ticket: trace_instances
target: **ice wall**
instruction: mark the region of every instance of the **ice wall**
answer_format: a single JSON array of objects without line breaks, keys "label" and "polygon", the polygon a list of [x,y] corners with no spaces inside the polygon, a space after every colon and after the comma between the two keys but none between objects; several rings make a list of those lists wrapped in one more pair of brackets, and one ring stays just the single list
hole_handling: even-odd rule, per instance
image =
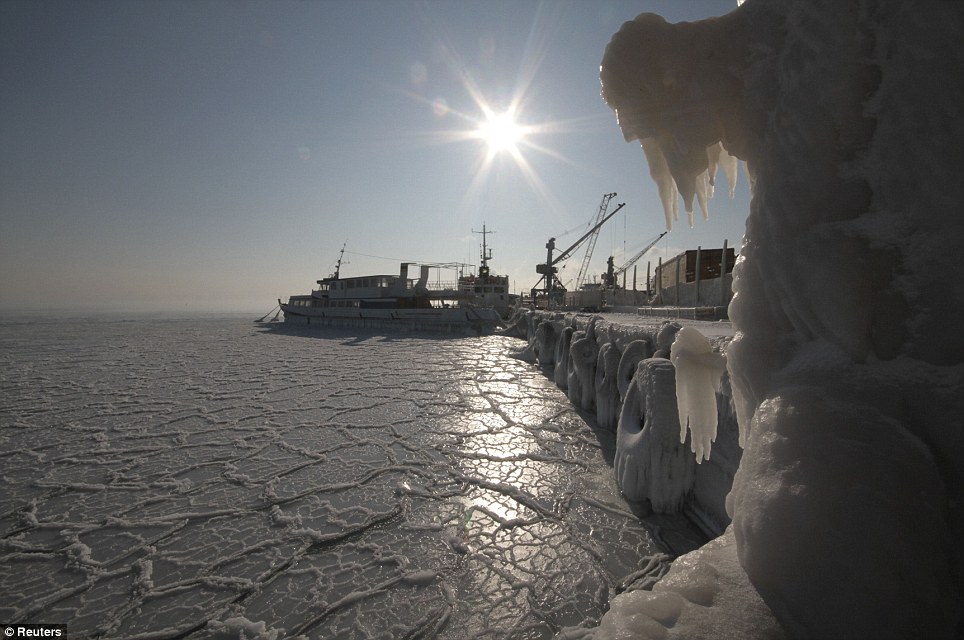
[{"label": "ice wall", "polygon": [[668,202],[667,172],[691,212],[718,142],[752,172],[753,196],[743,248],[736,266],[730,316],[739,331],[726,356],[745,451],[728,503],[740,565],[791,636],[808,638],[961,637],[964,570],[960,541],[964,539],[964,334],[956,322],[964,313],[958,258],[964,239],[960,217],[964,163],[964,48],[964,3],[935,0],[749,0],[725,17],[674,26],[647,13],[622,26],[606,49],[601,70],[603,94],[627,140],[641,140],[670,222],[676,199]]}]

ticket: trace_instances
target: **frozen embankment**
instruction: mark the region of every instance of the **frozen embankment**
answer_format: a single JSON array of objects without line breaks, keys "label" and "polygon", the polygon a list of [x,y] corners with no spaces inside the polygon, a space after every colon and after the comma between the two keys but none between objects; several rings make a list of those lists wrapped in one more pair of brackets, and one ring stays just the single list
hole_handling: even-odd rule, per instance
[{"label": "frozen embankment", "polygon": [[[601,66],[602,94],[626,140],[640,143],[660,192],[668,228],[674,222],[681,197],[691,224],[695,201],[703,209],[723,153],[746,163],[753,193],[728,313],[738,331],[727,349],[727,362],[744,451],[727,503],[733,541],[722,548],[764,599],[788,635],[797,638],[964,638],[964,387],[964,340],[956,319],[964,315],[964,292],[959,275],[964,158],[964,83],[947,81],[964,74],[964,3],[924,0],[912,4],[895,0],[747,0],[730,14],[697,22],[672,24],[647,13],[623,24],[606,47]],[[685,592],[702,581],[681,579],[672,602],[641,594],[635,607],[615,599],[594,638],[747,637],[733,632],[745,609],[739,605],[719,608],[714,628],[689,623],[702,607]],[[715,553],[707,546],[698,551],[706,561]]]},{"label": "frozen embankment", "polygon": [[725,503],[741,460],[738,425],[724,355],[733,335],[728,324],[635,317],[629,322],[596,316],[526,311],[514,317],[507,332],[528,341],[520,356],[541,365],[576,406],[595,415],[599,427],[616,432],[614,467],[617,483],[628,500],[643,504],[657,513],[683,513],[715,540],[675,560],[668,573],[649,591],[629,591],[614,598],[598,629],[566,628],[557,637],[563,640],[603,640],[614,637],[664,637],[668,628],[677,628],[685,637],[784,638],[783,630],[739,563]]},{"label": "frozen embankment", "polygon": [[659,513],[684,513],[710,537],[720,536],[730,522],[724,505],[740,460],[739,431],[723,355],[732,335],[714,323],[687,323],[703,327],[683,326],[680,322],[648,318],[626,323],[594,315],[523,311],[510,322],[508,333],[528,341],[520,357],[543,366],[576,407],[594,415],[600,428],[616,433],[614,468],[618,485],[626,497]]}]

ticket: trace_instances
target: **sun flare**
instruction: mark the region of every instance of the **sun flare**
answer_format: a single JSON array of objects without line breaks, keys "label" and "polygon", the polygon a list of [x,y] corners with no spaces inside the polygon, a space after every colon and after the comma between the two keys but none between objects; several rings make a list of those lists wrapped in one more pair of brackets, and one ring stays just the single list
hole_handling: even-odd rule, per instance
[{"label": "sun flare", "polygon": [[571,160],[544,142],[548,136],[586,130],[586,125],[579,119],[548,121],[534,118],[530,110],[535,105],[526,99],[530,88],[546,55],[550,34],[542,32],[550,27],[548,22],[543,26],[541,18],[532,28],[534,35],[531,47],[515,72],[516,83],[511,93],[493,102],[476,81],[454,44],[438,48],[440,58],[472,102],[455,99],[452,95],[427,95],[420,90],[426,83],[428,69],[422,64],[414,65],[411,71],[412,89],[402,89],[404,94],[429,106],[435,123],[446,123],[453,128],[436,129],[428,133],[426,138],[430,144],[467,143],[478,153],[465,197],[465,202],[477,202],[485,189],[486,182],[495,171],[506,177],[514,167],[529,186],[551,210],[564,208],[552,190],[543,182],[533,158],[537,154],[571,165]]},{"label": "sun flare", "polygon": [[526,128],[518,124],[514,118],[514,114],[510,111],[499,114],[491,113],[486,115],[486,120],[478,125],[478,137],[487,143],[491,154],[496,154],[503,151],[516,152],[518,143],[522,141],[526,133]]}]

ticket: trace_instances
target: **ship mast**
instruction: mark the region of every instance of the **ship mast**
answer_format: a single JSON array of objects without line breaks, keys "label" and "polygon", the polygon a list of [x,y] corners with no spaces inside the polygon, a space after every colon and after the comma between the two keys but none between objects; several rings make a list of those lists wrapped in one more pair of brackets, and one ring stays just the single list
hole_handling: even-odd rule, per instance
[{"label": "ship mast", "polygon": [[472,230],[473,233],[482,234],[481,264],[479,270],[479,278],[487,278],[489,275],[489,268],[487,263],[492,257],[491,249],[487,249],[486,236],[488,234],[496,233],[493,231],[487,231],[485,224],[484,223],[482,231],[478,231]]},{"label": "ship mast", "polygon": [[347,243],[346,240],[339,254],[339,257],[336,263],[336,268],[332,277],[337,280],[340,276],[340,267],[342,263],[343,254],[344,254]]}]

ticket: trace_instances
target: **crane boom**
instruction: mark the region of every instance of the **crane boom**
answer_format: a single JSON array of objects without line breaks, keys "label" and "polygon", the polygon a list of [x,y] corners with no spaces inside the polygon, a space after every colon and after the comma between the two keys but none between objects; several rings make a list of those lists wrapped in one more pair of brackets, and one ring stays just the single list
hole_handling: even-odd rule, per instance
[{"label": "crane boom", "polygon": [[[585,254],[576,279],[576,288],[579,289],[585,280],[598,236],[600,227],[597,226],[589,236]],[[608,208],[610,201],[618,194],[614,193],[604,194],[601,200],[595,220],[596,223],[603,219]]]},{"label": "crane boom", "polygon": [[618,276],[624,272],[633,265],[644,255],[658,243],[661,238],[669,232],[663,231],[656,239],[651,242],[628,261],[620,267],[614,271],[614,274]]},{"label": "crane boom", "polygon": [[598,230],[601,226],[618,212],[621,208],[625,206],[625,203],[621,203],[611,212],[591,229],[568,248],[553,259],[551,264],[554,265],[570,257],[573,252],[592,234]]}]

